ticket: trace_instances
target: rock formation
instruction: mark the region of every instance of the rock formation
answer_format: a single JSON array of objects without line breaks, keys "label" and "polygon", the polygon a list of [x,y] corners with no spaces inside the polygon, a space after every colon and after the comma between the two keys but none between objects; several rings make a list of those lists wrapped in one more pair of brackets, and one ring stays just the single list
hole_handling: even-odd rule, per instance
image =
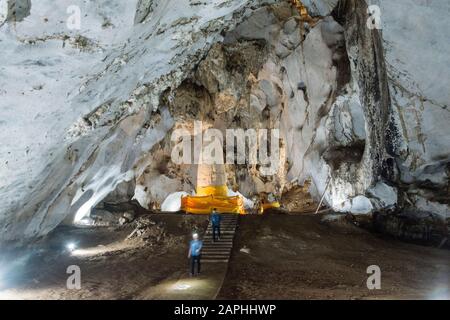
[{"label": "rock formation", "polygon": [[[88,1],[32,1],[31,11],[14,20],[6,19],[0,30],[0,50],[3,56],[0,66],[0,122],[1,134],[0,161],[0,225],[2,241],[44,235],[62,222],[69,223],[82,218],[105,199],[136,199],[145,208],[159,208],[166,197],[173,192],[194,190],[191,166],[173,164],[171,135],[175,129],[191,130],[194,119],[223,132],[227,129],[278,129],[280,150],[279,167],[274,175],[264,175],[264,166],[244,164],[226,166],[228,185],[249,198],[261,192],[272,192],[280,197],[293,186],[311,182],[310,193],[317,200],[325,193],[325,203],[337,212],[368,215],[378,212],[407,212],[409,216],[431,215],[445,224],[449,217],[450,128],[449,123],[449,78],[446,72],[450,50],[446,35],[450,23],[446,16],[450,8],[448,2],[411,0],[400,1],[378,0],[381,21],[374,21],[377,14],[364,0],[314,0],[302,1],[315,23],[303,21],[297,9],[288,1],[250,0],[200,1],[195,0],[137,1],[104,0],[95,5]],[[69,5],[79,5],[81,13],[80,30],[69,30],[65,24]],[[405,11],[422,20],[405,19]],[[381,30],[369,24],[379,22]]]}]

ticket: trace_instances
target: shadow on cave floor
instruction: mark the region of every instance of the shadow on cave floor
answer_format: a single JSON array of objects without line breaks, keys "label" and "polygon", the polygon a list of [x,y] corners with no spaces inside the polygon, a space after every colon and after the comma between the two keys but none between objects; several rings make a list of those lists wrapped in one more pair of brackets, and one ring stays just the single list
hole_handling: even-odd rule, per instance
[{"label": "shadow on cave floor", "polygon": [[[227,275],[218,298],[228,299],[384,299],[449,298],[450,278],[450,258],[448,251],[400,242],[365,231],[343,220],[329,220],[319,215],[301,215],[265,214],[241,216]],[[186,248],[192,229],[203,230],[207,223],[207,216],[171,214],[151,214],[119,228],[84,229],[69,227],[59,227],[48,236],[25,249],[4,251],[0,257],[1,299],[142,299],[162,296],[156,291],[187,276]],[[66,272],[69,265],[78,265],[81,270],[81,290],[67,290],[66,282],[69,276]],[[367,267],[371,265],[378,265],[381,270],[381,290],[368,290],[366,284],[368,276]],[[76,242],[77,249],[70,254],[65,247],[68,242]],[[198,286],[208,278],[189,279]],[[213,266],[204,263],[204,273],[212,272]],[[135,230],[140,230],[137,236],[127,239]]]},{"label": "shadow on cave floor", "polygon": [[[81,228],[64,226],[59,227],[46,237],[21,249],[3,249],[0,258],[0,299],[132,299],[140,296],[140,292],[162,281],[178,275],[182,272],[187,273],[186,249],[192,230],[204,230],[207,217],[172,214],[151,215],[147,214],[139,217],[131,223],[118,227]],[[72,265],[79,266],[81,271],[81,290],[67,290],[68,268]],[[71,252],[65,247],[70,243],[75,243],[76,249]]]}]

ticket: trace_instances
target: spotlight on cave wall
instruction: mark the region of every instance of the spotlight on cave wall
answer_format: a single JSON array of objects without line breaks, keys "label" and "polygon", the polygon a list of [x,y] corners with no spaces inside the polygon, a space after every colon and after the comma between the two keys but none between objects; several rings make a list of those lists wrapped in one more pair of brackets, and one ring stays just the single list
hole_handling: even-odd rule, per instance
[{"label": "spotlight on cave wall", "polygon": [[73,252],[76,248],[77,247],[75,242],[68,242],[66,245],[66,247],[69,252]]}]

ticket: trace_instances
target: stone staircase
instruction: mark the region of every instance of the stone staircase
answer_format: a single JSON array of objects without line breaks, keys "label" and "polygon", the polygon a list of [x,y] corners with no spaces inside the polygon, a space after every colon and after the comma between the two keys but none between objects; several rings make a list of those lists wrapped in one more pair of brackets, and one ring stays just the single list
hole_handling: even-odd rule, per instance
[{"label": "stone staircase", "polygon": [[233,245],[233,241],[238,221],[238,214],[222,214],[221,229],[221,235],[220,240],[213,242],[212,226],[210,222],[203,238],[202,263],[218,263],[222,262],[224,263],[228,263]]}]

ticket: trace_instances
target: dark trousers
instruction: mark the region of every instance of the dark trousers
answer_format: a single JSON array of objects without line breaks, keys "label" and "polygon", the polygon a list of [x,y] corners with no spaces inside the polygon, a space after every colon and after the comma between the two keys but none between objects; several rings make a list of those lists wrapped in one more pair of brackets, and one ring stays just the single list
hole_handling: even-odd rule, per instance
[{"label": "dark trousers", "polygon": [[191,274],[194,275],[195,273],[195,264],[197,264],[197,274],[200,273],[201,265],[201,261],[200,263],[201,257],[201,255],[197,255],[199,256],[191,256]]},{"label": "dark trousers", "polygon": [[213,241],[216,241],[216,234],[220,239],[221,234],[220,229],[220,225],[216,225],[218,226],[213,226]]}]

